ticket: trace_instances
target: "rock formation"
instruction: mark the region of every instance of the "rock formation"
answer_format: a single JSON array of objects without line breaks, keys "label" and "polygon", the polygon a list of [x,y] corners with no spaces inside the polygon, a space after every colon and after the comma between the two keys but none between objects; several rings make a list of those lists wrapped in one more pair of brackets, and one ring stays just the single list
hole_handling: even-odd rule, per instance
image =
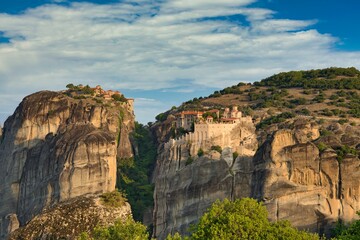
[{"label": "rock formation", "polygon": [[[198,219],[216,199],[233,198],[248,196],[250,192],[251,171],[249,171],[251,164],[252,157],[257,147],[257,142],[254,135],[255,129],[252,124],[242,124],[235,127],[229,139],[230,146],[223,146],[222,153],[215,151],[211,151],[211,146],[222,143],[215,138],[211,141],[199,143],[198,142],[186,141],[182,138],[176,141],[171,141],[160,146],[159,154],[157,164],[154,175],[155,176],[154,211],[154,234],[159,239],[164,239],[170,233],[180,232],[184,233],[191,224],[195,223]],[[160,126],[155,131],[160,140],[167,136],[166,126]],[[192,154],[192,148],[199,149],[200,146],[205,151],[205,155],[200,157],[196,155]],[[234,160],[233,154],[236,151],[241,155]],[[244,137],[244,132],[250,133]]]},{"label": "rock formation", "polygon": [[92,197],[80,196],[58,204],[51,208],[45,208],[42,213],[36,216],[24,227],[17,229],[10,235],[9,240],[28,239],[77,239],[77,236],[84,232],[91,232],[96,226],[107,226],[113,224],[118,219],[124,220],[131,215],[131,209],[128,203],[120,207],[109,207],[102,203],[100,198],[96,197]]},{"label": "rock formation", "polygon": [[[179,145],[165,145],[159,149],[158,163],[154,180],[155,184],[154,235],[160,239],[164,239],[170,233],[179,232],[185,234],[190,224],[195,223],[204,212],[216,199],[251,197],[256,198],[264,202],[268,209],[270,220],[288,220],[297,228],[328,234],[330,229],[337,220],[341,219],[347,222],[357,218],[356,211],[360,210],[359,206],[360,192],[359,188],[360,162],[357,154],[345,152],[341,159],[341,148],[352,149],[359,148],[360,128],[355,126],[334,124],[322,125],[335,134],[320,136],[319,125],[304,118],[299,118],[283,124],[278,124],[268,136],[267,140],[260,146],[255,155],[251,154],[252,144],[244,145],[239,145],[237,149],[239,156],[233,160],[232,148],[224,148],[222,154],[207,150],[204,156],[188,161],[189,152],[187,144]],[[157,135],[164,139],[165,134],[163,128],[157,128]],[[175,155],[173,147],[177,147]],[[327,146],[324,150],[320,145]]]},{"label": "rock formation", "polygon": [[108,101],[105,105],[93,98],[79,99],[67,96],[65,92],[57,92],[43,91],[31,95],[25,98],[10,118],[5,122],[0,146],[0,197],[0,237],[4,237],[18,227],[26,224],[46,207],[80,196],[91,194],[96,194],[114,190],[116,181],[116,164],[117,158],[132,157],[132,151],[129,134],[134,129],[134,120],[132,104],[125,102]]},{"label": "rock formation", "polygon": [[[264,200],[269,212],[270,220],[288,220],[296,227],[300,229],[306,229],[316,232],[328,234],[330,229],[338,219],[348,222],[357,218],[356,211],[360,210],[359,200],[360,196],[359,188],[360,184],[360,162],[358,156],[349,153],[345,155],[343,159],[338,158],[342,154],[334,150],[341,146],[352,148],[356,147],[360,133],[359,128],[348,125],[343,127],[338,124],[333,124],[328,127],[335,129],[335,134],[320,137],[317,126],[301,121],[297,121],[293,130],[285,129],[275,132],[271,138],[263,144],[254,157],[254,170],[252,182],[252,197]],[[329,147],[321,151],[316,146],[321,143]]]}]

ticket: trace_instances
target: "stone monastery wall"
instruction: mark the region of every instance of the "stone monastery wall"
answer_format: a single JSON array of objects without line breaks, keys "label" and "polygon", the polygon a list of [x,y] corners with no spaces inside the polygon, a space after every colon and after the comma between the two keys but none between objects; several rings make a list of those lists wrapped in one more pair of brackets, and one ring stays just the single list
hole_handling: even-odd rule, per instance
[{"label": "stone monastery wall", "polygon": [[[234,147],[239,145],[242,139],[246,138],[249,133],[246,131],[242,131],[240,127],[239,132],[235,132],[235,128],[242,123],[252,123],[251,117],[245,117],[240,119],[235,123],[195,123],[194,127],[194,131],[184,135],[177,139],[172,139],[165,144],[165,148],[169,149],[175,146],[180,145],[185,146],[187,144],[190,149],[190,155],[195,156],[200,148],[207,149],[213,146],[218,145],[222,147]],[[236,134],[236,143],[230,136]]]}]

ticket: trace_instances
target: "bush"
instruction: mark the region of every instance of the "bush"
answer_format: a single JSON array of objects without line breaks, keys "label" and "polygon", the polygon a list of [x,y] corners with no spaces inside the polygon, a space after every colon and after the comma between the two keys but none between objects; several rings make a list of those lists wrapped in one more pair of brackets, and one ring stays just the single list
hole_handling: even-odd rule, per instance
[{"label": "bush", "polygon": [[200,157],[204,155],[204,152],[202,148],[201,147],[198,151],[197,155]]},{"label": "bush", "polygon": [[268,126],[275,123],[280,123],[286,121],[286,119],[289,119],[295,117],[295,114],[290,112],[285,112],[278,115],[267,118],[260,122],[256,127],[258,129],[263,129]]},{"label": "bush", "polygon": [[102,204],[106,206],[113,207],[119,207],[124,206],[124,205],[127,200],[123,193],[122,193],[117,190],[114,190],[116,191],[104,193],[100,196]]},{"label": "bush", "polygon": [[155,118],[156,120],[162,122],[166,120],[168,116],[168,114],[166,113],[162,113],[158,114]]},{"label": "bush", "polygon": [[190,155],[188,158],[189,159],[187,159],[185,164],[186,166],[191,164],[191,162],[192,164],[194,160],[193,159]]},{"label": "bush", "polygon": [[[350,224],[351,225],[346,226],[343,222],[339,221],[336,226],[334,230],[333,231],[334,236],[335,234],[335,239],[347,240],[351,240],[360,239],[360,220],[357,220]],[[360,216],[360,212],[356,212],[358,213],[356,214]]]},{"label": "bush", "polygon": [[127,100],[122,93],[121,95],[119,94],[113,94],[112,97],[115,101],[124,102],[128,101]]},{"label": "bush", "polygon": [[221,154],[222,153],[222,149],[221,146],[217,145],[215,146],[211,146],[211,150],[213,150],[219,152]]},{"label": "bush", "polygon": [[345,123],[349,122],[349,120],[347,119],[342,119],[338,120],[338,123],[342,125]]},{"label": "bush", "polygon": [[129,216],[125,221],[117,220],[113,226],[103,227],[96,227],[93,231],[91,235],[92,237],[85,233],[81,234],[79,239],[84,240],[115,240],[119,239],[126,240],[145,240],[149,239],[149,234],[146,227],[142,224],[140,222],[136,222],[132,219]]},{"label": "bush", "polygon": [[323,151],[329,148],[325,143],[321,142],[320,142],[317,146],[320,152],[324,152]]},{"label": "bush", "polygon": [[234,152],[233,155],[233,159],[235,159],[239,156],[238,152]]},{"label": "bush", "polygon": [[74,89],[75,88],[74,84],[70,83],[66,85],[66,88],[70,89]]}]

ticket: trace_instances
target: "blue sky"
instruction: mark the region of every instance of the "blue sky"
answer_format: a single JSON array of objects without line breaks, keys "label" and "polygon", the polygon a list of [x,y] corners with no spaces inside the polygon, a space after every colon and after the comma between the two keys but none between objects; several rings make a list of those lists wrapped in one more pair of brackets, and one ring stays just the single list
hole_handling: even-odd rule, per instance
[{"label": "blue sky", "polygon": [[94,1],[38,0],[27,1],[21,0],[1,0],[0,5],[0,99],[0,122],[10,115],[24,96],[39,90],[62,90],[67,83],[96,85],[100,84],[106,89],[120,90],[128,97],[135,97],[135,112],[138,121],[145,123],[153,120],[157,114],[192,98],[207,95],[214,91],[241,82],[252,82],[281,71],[320,68],[335,66],[360,68],[360,29],[357,25],[360,21],[360,17],[356,12],[360,7],[360,1],[354,0],[258,0],[152,0]]}]

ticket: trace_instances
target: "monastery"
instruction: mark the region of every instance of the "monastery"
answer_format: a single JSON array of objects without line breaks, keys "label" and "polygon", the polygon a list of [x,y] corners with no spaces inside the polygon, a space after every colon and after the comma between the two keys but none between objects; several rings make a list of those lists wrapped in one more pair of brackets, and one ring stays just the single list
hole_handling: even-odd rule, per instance
[{"label": "monastery", "polygon": [[236,105],[231,110],[227,107],[221,117],[219,110],[211,110],[206,112],[215,113],[217,118],[216,120],[211,116],[204,118],[203,117],[204,112],[200,111],[184,111],[177,114],[174,122],[177,128],[181,127],[188,131],[191,130],[192,124],[194,127],[194,131],[184,135],[177,139],[172,139],[167,143],[166,147],[173,145],[188,143],[194,146],[191,149],[191,156],[195,155],[200,147],[206,149],[216,145],[223,147],[232,147],[235,149],[245,140],[250,137],[249,136],[253,134],[240,126],[243,125],[254,125],[251,116],[243,117],[241,112]]},{"label": "monastery", "polygon": [[[89,88],[94,91],[93,97],[102,97],[106,100],[110,100],[114,99],[111,97],[116,94],[121,96],[123,94],[119,91],[107,90],[101,89],[103,88],[99,85],[98,85],[94,88]],[[133,106],[134,100],[133,98],[126,98],[127,102],[131,105]],[[81,89],[85,87],[81,84],[80,84],[77,86]]]}]

